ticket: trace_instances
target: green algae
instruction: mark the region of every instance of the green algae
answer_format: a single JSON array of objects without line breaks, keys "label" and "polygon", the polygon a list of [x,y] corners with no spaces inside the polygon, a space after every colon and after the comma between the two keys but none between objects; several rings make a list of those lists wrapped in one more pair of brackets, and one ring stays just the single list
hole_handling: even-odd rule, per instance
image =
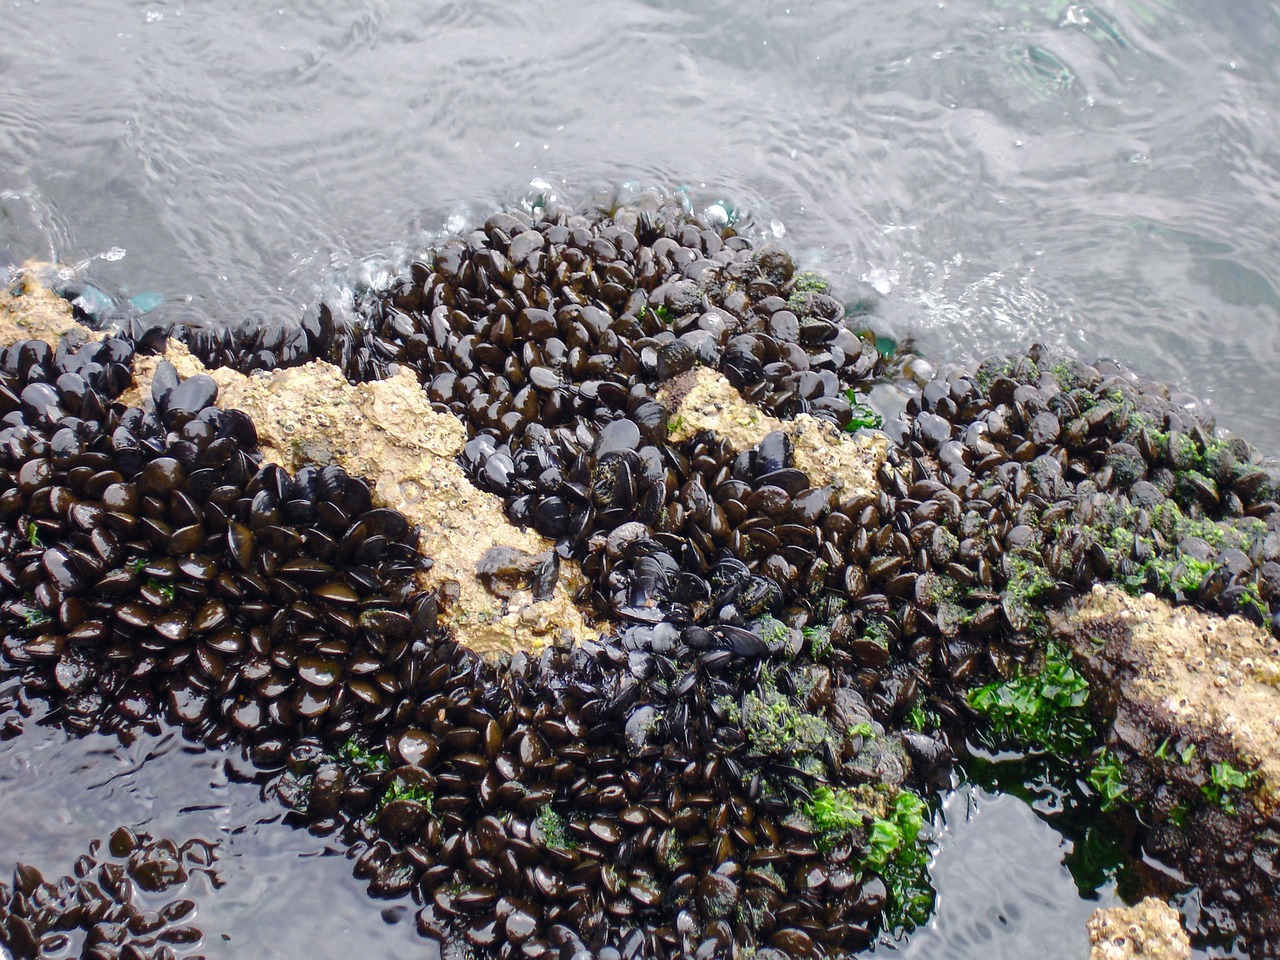
[{"label": "green algae", "polygon": [[356,736],[352,736],[337,748],[335,755],[337,759],[363,773],[378,773],[385,772],[389,767],[389,761],[385,752],[374,749]]},{"label": "green algae", "polygon": [[673,829],[668,829],[665,834],[665,842],[660,845],[660,860],[665,867],[670,870],[677,870],[683,862],[685,855],[683,841],[678,833]]},{"label": "green algae", "polygon": [[940,717],[936,712],[925,709],[919,705],[912,707],[905,717],[905,723],[909,728],[918,732],[923,732],[929,729],[937,729],[940,725]]},{"label": "green algae", "polygon": [[[1205,578],[1216,567],[1214,563],[1187,555],[1180,545],[1186,540],[1200,540],[1216,551],[1237,549],[1251,555],[1256,554],[1267,534],[1265,522],[1253,517],[1219,520],[1191,515],[1175,499],[1168,499],[1147,509],[1113,502],[1096,505],[1089,522],[1077,523],[1079,536],[1101,547],[1114,571],[1114,582],[1132,596],[1151,591],[1174,599],[1197,594]],[[1264,619],[1270,615],[1256,584],[1245,584],[1240,604]],[[1073,524],[1063,521],[1056,526],[1059,535]]]},{"label": "green algae", "polygon": [[146,585],[157,593],[167,601],[171,602],[174,598],[175,594],[174,588],[171,584],[163,583],[154,579],[148,579]]},{"label": "green algae", "polygon": [[888,899],[881,918],[886,931],[910,931],[926,922],[932,912],[935,894],[927,872],[929,856],[924,830],[928,817],[928,808],[922,799],[910,790],[893,790],[884,786],[847,788],[820,785],[797,810],[817,831],[817,847],[826,853],[844,841],[853,841],[860,849],[852,858],[860,868],[879,875],[886,885]]},{"label": "green algae", "polygon": [[780,692],[770,674],[764,673],[758,690],[745,694],[739,702],[726,697],[716,702],[730,722],[740,725],[746,737],[749,755],[758,758],[817,755],[825,745],[838,746],[838,739],[831,725],[823,718],[805,709],[800,700]]},{"label": "green algae", "polygon": [[816,294],[820,295],[831,294],[831,282],[824,276],[818,273],[805,271],[796,275],[792,282],[792,291],[788,299],[788,306],[791,310],[799,315],[804,315],[807,311],[808,296]]},{"label": "green algae", "polygon": [[386,790],[383,794],[378,805],[379,815],[386,805],[394,801],[402,800],[416,802],[423,806],[429,814],[434,815],[433,805],[434,793],[420,784],[414,784],[399,776],[391,777]]},{"label": "green algae", "polygon": [[860,429],[881,429],[884,423],[883,417],[866,403],[858,399],[857,391],[853,388],[849,388],[846,392],[846,398],[850,404],[851,419],[844,429],[848,432],[853,433]]},{"label": "green algae", "polygon": [[33,607],[26,610],[23,616],[25,625],[30,628],[41,626],[52,621],[52,617],[46,611]]},{"label": "green algae", "polygon": [[891,634],[889,626],[884,620],[874,619],[866,622],[860,638],[871,642],[882,649],[888,651],[890,647]]},{"label": "green algae", "polygon": [[1101,802],[1101,811],[1106,812],[1117,807],[1123,799],[1127,801],[1129,789],[1124,780],[1124,772],[1120,761],[1105,748],[1100,751],[1094,764],[1088,773],[1086,779],[1096,792]]},{"label": "green algae", "polygon": [[800,293],[814,293],[825,294],[830,292],[831,286],[829,279],[823,275],[812,271],[804,271],[795,276],[793,283],[794,291]]},{"label": "green algae", "polygon": [[1205,579],[1217,568],[1217,564],[1212,561],[1199,560],[1193,557],[1185,557],[1178,566],[1174,579],[1173,585],[1184,594],[1191,595],[1198,592]]},{"label": "green algae", "polygon": [[1048,620],[1042,605],[1057,586],[1047,570],[1031,552],[1009,553],[1006,558],[1009,574],[1005,587],[1004,606],[1014,627],[1033,636],[1042,636]]},{"label": "green algae", "polygon": [[832,638],[830,629],[828,625],[802,627],[802,634],[808,646],[810,657],[816,661],[821,660],[830,650],[832,646]]},{"label": "green algae", "polygon": [[785,639],[788,629],[785,624],[770,615],[764,615],[757,620],[755,624],[760,637],[767,644],[775,644]]},{"label": "green algae", "polygon": [[983,685],[969,692],[966,701],[987,723],[983,736],[990,745],[1068,754],[1080,752],[1096,736],[1088,711],[1090,689],[1087,679],[1073,666],[1069,652],[1051,641],[1044,648],[1043,661],[1037,671],[1020,670],[1013,677]]},{"label": "green algae", "polygon": [[1226,813],[1233,816],[1237,813],[1234,792],[1248,790],[1256,781],[1259,775],[1254,771],[1241,771],[1229,762],[1216,762],[1211,765],[1209,773],[1209,782],[1201,786],[1201,792],[1207,801],[1217,806]]},{"label": "green algae", "polygon": [[576,849],[578,844],[569,831],[569,821],[549,805],[545,805],[539,811],[534,820],[535,825],[541,833],[543,845],[550,849],[566,851]]}]

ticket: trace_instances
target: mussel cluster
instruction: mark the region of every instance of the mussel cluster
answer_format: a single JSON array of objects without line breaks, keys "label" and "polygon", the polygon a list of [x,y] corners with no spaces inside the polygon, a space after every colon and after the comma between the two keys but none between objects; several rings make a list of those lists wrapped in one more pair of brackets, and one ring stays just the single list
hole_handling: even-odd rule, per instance
[{"label": "mussel cluster", "polygon": [[[190,840],[180,845],[169,839],[155,839],[123,827],[115,831],[104,845],[101,840],[92,840],[87,853],[77,858],[71,875],[49,882],[36,868],[20,863],[15,867],[11,886],[0,883],[0,933],[14,960],[73,955],[90,960],[177,960],[185,946],[199,944],[203,933],[191,923],[197,906],[191,899],[173,898],[171,891],[185,883],[194,872],[212,874],[216,848],[203,840]],[[199,956],[182,954],[189,960],[202,960]]]},{"label": "mussel cluster", "polygon": [[[1241,439],[1219,436],[1211,418],[1191,400],[1108,361],[1092,366],[1033,347],[1024,358],[986,361],[974,374],[947,367],[908,404],[906,417],[887,425],[900,478],[889,483],[899,497],[919,477],[946,485],[945,507],[899,499],[916,521],[952,517],[945,529],[956,539],[955,566],[948,569],[962,585],[984,591],[1004,585],[1000,603],[1008,628],[1025,634],[1036,612],[1027,599],[1051,602],[1100,581],[1114,581],[1131,590],[1152,592],[1243,616],[1276,630],[1270,609],[1280,590],[1280,470]],[[976,612],[972,627],[986,619]]]},{"label": "mussel cluster", "polygon": [[[964,691],[1028,654],[1045,605],[1108,578],[1267,618],[1280,586],[1277,471],[1161,388],[1108,363],[1091,367],[1034,350],[1018,360],[942,370],[886,429],[893,443],[874,492],[812,481],[780,430],[743,450],[708,432],[675,443],[659,386],[702,365],[722,373],[750,401],[782,420],[806,414],[849,428],[852,398],[887,372],[872,336],[782,251],[709,226],[675,207],[655,205],[587,217],[560,210],[502,214],[419,262],[389,290],[361,301],[358,323],[340,328],[325,311],[299,331],[185,332],[204,361],[246,369],[324,356],[358,380],[411,366],[433,402],[468,424],[462,464],[477,485],[503,497],[509,517],[557,543],[535,570],[495,556],[485,575],[552,583],[557,559],[579,560],[588,585],[580,599],[621,626],[579,644],[487,662],[458,646],[436,622],[442,597],[418,589],[415,532],[399,514],[374,508],[367,485],[333,467],[288,473],[259,459],[249,419],[217,407],[213,381],[160,368],[149,402],[130,409],[115,400],[129,381],[130,341],[13,345],[0,356],[0,569],[3,667],[23,676],[22,697],[52,699],[71,728],[127,730],[165,709],[195,737],[245,744],[297,821],[344,838],[374,896],[415,898],[418,928],[453,956],[607,958],[840,956],[867,946],[903,895],[903,877],[872,857],[870,826],[899,795],[946,778],[950,733],[968,726]],[[835,796],[864,803],[835,829],[814,812]]]},{"label": "mussel cluster", "polygon": [[436,601],[416,588],[416,534],[399,513],[372,508],[368,486],[335,467],[302,470],[294,477],[258,458],[254,425],[244,414],[215,407],[217,385],[206,375],[179,381],[171,366],[162,363],[145,409],[112,401],[130,381],[131,344],[112,338],[72,348],[65,340],[56,350],[40,340],[14,343],[0,355],[0,404],[7,409],[0,442],[3,475],[0,581],[4,584],[5,664],[24,673],[25,691],[56,697],[68,728],[126,730],[166,711],[193,734],[217,743],[243,734],[280,744],[305,732],[352,730],[387,717],[411,680],[407,653],[435,627]]},{"label": "mussel cluster", "polygon": [[[781,252],[717,247],[708,231],[650,227],[637,269],[657,293],[645,315],[654,344],[619,336],[598,304],[565,321],[570,347],[542,329],[556,314],[522,305],[524,321],[540,324],[520,352],[541,360],[510,398],[486,381],[487,405],[546,403],[518,435],[478,431],[465,457],[491,487],[505,456],[518,483],[538,461],[545,497],[508,490],[540,517],[565,512],[561,550],[587,558],[596,593],[631,624],[620,634],[500,665],[486,664],[432,632],[436,599],[411,594],[407,526],[369,508],[367,488],[333,469],[291,477],[253,459],[251,424],[218,408],[206,377],[179,382],[162,366],[149,404],[131,410],[109,402],[128,381],[123,373],[83,404],[62,394],[64,373],[86,371],[106,347],[15,345],[2,357],[9,402],[6,664],[24,673],[25,693],[53,698],[78,729],[143,723],[162,699],[187,730],[214,742],[234,737],[254,743],[254,758],[268,768],[286,762],[279,792],[319,829],[343,829],[357,845],[358,868],[382,895],[416,892],[423,932],[507,955],[618,949],[628,956],[715,955],[735,944],[770,944],[795,956],[866,945],[886,900],[885,882],[859,866],[866,829],[825,844],[795,809],[808,781],[904,784],[909,762],[846,674],[803,656],[800,624],[760,618],[795,593],[825,548],[802,524],[839,505],[835,490],[812,490],[780,434],[741,454],[707,436],[681,450],[666,441],[666,415],[650,399],[660,378],[690,342],[777,413],[809,412],[847,423],[849,385],[877,368],[875,347],[835,320],[821,294],[790,292],[804,325],[781,298],[793,268]],[[716,293],[742,315],[696,310],[686,279],[653,282],[678,263],[702,278],[732,267],[746,289]],[[434,377],[428,388],[474,409],[478,377]],[[545,223],[558,263],[573,261],[584,227]],[[463,363],[475,335],[444,333],[435,363]],[[353,741],[387,760],[368,765],[342,758]],[[626,252],[628,232],[600,226]],[[821,561],[840,570],[833,539]],[[638,318],[615,325],[638,338]]]}]

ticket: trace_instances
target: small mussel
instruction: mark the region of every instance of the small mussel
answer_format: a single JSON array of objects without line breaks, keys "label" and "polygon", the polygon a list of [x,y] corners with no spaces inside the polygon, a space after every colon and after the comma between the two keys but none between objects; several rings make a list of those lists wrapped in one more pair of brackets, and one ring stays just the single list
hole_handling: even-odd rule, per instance
[{"label": "small mussel", "polygon": [[121,826],[105,843],[95,839],[76,861],[73,874],[47,881],[38,869],[20,863],[15,867],[11,885],[0,883],[0,937],[17,960],[62,956],[75,943],[82,943],[85,956],[174,958],[200,945],[204,934],[192,923],[197,905],[192,899],[173,897],[194,873],[205,873],[216,881],[214,845],[198,839],[179,844],[169,839],[154,839]]}]

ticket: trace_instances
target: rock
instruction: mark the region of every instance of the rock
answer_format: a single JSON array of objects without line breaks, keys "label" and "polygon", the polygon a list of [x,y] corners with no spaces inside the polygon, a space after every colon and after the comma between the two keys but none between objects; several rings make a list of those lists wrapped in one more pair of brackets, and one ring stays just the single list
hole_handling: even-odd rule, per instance
[{"label": "rock", "polygon": [[709,430],[726,440],[737,451],[752,449],[770,432],[781,431],[790,437],[793,446],[795,467],[805,473],[814,487],[835,486],[845,499],[878,490],[877,472],[885,460],[889,444],[888,437],[881,433],[866,432],[856,435],[843,433],[828,422],[803,413],[790,421],[777,420],[746,401],[725,377],[705,367],[699,367],[669,382],[659,394],[658,401],[670,410],[671,439],[678,442],[692,437],[703,430]]},{"label": "rock", "polygon": [[1179,915],[1171,906],[1153,897],[1147,897],[1134,907],[1101,908],[1094,912],[1087,924],[1091,947],[1090,960],[1127,960],[1140,957],[1159,958],[1163,960],[1189,960],[1191,955],[1189,937],[1182,928]]},{"label": "rock", "polygon": [[1135,598],[1112,586],[1097,585],[1071,612],[1053,617],[1054,632],[1072,644],[1091,678],[1113,687],[1118,722],[1146,728],[1154,745],[1173,734],[1197,745],[1200,757],[1230,755],[1236,768],[1253,772],[1250,794],[1261,815],[1268,815],[1280,805],[1280,650],[1269,633],[1238,616],[1223,617],[1173,605],[1150,594]]},{"label": "rock", "polygon": [[20,339],[41,339],[55,346],[60,336],[67,335],[75,342],[100,339],[101,335],[83,326],[75,320],[71,305],[41,284],[32,272],[24,270],[8,285],[0,290],[0,343],[7,344]]},{"label": "rock", "polygon": [[[1061,644],[1070,645],[1091,689],[1090,703],[1121,782],[1110,785],[1116,809],[1137,811],[1138,838],[1144,853],[1174,867],[1190,883],[1197,885],[1204,900],[1248,905],[1234,919],[1242,936],[1252,943],[1280,943],[1280,768],[1280,647],[1269,633],[1238,616],[1223,617],[1173,605],[1150,594],[1135,598],[1114,587],[1098,585],[1073,608],[1051,615],[1051,630]],[[1097,953],[1093,956],[1184,956],[1188,954]]]}]

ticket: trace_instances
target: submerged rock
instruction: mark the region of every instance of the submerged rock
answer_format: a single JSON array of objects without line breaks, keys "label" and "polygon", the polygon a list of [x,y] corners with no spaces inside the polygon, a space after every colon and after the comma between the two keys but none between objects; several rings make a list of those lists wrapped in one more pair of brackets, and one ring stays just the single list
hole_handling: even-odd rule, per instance
[{"label": "submerged rock", "polygon": [[1182,928],[1178,913],[1168,904],[1149,896],[1133,907],[1102,908],[1096,911],[1087,923],[1091,947],[1090,960],[1128,960],[1142,957],[1157,958],[1161,960],[1189,960],[1191,955],[1189,938]]}]

